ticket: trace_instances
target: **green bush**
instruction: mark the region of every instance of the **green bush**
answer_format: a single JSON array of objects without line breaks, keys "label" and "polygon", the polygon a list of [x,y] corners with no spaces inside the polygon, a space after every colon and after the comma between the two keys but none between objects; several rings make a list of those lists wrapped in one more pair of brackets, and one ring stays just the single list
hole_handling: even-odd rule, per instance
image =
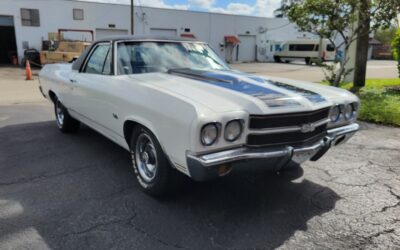
[{"label": "green bush", "polygon": [[361,107],[359,117],[360,120],[370,121],[372,122],[386,124],[396,125],[400,126],[400,95],[386,91],[385,89],[363,89],[359,92],[359,96],[361,101]]},{"label": "green bush", "polygon": [[[359,115],[359,119],[362,120],[377,123],[391,125],[400,126],[400,93],[399,89],[400,83],[400,79],[367,79],[366,86],[360,89],[357,94],[361,101],[361,107]],[[340,84],[340,87],[349,90],[353,87],[353,83]],[[328,83],[324,82],[321,84],[327,85]]]},{"label": "green bush", "polygon": [[395,59],[397,60],[398,64],[398,69],[399,77],[400,79],[400,30],[399,28],[392,42],[392,51]]}]

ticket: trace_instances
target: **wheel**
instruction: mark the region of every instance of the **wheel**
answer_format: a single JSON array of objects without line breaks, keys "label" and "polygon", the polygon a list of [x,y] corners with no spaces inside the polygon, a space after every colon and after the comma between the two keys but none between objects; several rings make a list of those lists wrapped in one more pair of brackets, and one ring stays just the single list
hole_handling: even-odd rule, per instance
[{"label": "wheel", "polygon": [[281,61],[280,57],[278,56],[274,56],[274,60],[276,63],[280,63]]},{"label": "wheel", "polygon": [[72,133],[78,131],[78,130],[80,126],[80,122],[70,116],[67,110],[62,104],[60,100],[56,99],[54,107],[55,107],[55,113],[57,126],[58,126],[61,132],[66,133]]},{"label": "wheel", "polygon": [[140,185],[145,192],[153,196],[161,196],[175,190],[181,183],[184,176],[176,170],[172,168],[159,143],[155,136],[146,128],[139,126],[132,132],[130,147],[131,158],[136,177]]},{"label": "wheel", "polygon": [[284,62],[287,64],[291,62],[290,60],[285,60]]},{"label": "wheel", "polygon": [[308,65],[312,65],[311,59],[309,58],[305,58],[305,63]]}]

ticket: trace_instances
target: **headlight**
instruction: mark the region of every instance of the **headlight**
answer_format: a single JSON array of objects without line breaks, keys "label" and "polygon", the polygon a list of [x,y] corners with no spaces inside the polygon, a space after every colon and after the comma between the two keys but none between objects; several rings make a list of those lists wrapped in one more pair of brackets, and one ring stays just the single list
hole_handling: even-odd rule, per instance
[{"label": "headlight", "polygon": [[346,120],[350,120],[353,117],[354,109],[352,104],[347,104],[346,106],[345,104],[344,112],[344,116]]},{"label": "headlight", "polygon": [[225,128],[225,131],[224,136],[227,141],[232,142],[238,139],[242,133],[243,129],[242,122],[239,120],[235,120],[228,122]]},{"label": "headlight", "polygon": [[333,123],[338,121],[340,118],[340,113],[341,115],[340,108],[339,106],[335,106],[331,108],[330,115],[330,119],[332,123],[333,121]]},{"label": "headlight", "polygon": [[350,120],[356,117],[357,113],[357,107],[358,103],[354,103],[346,105],[344,112],[344,115],[346,120]]},{"label": "headlight", "polygon": [[210,146],[215,143],[218,137],[218,127],[216,123],[211,123],[204,126],[201,131],[201,140],[202,144],[206,146]]}]

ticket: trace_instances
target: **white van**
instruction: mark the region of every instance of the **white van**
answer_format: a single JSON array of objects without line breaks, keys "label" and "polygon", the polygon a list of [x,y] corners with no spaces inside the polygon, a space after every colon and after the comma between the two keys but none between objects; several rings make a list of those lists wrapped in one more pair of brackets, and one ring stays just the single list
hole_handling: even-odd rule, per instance
[{"label": "white van", "polygon": [[[275,62],[284,62],[288,63],[295,60],[305,60],[306,64],[310,65],[315,61],[317,61],[319,57],[319,47],[320,41],[317,39],[313,40],[309,39],[299,40],[288,41],[284,43],[279,51],[274,54],[274,58]],[[335,58],[336,52],[335,48],[328,39],[323,39],[322,44],[323,44],[322,57],[322,61],[333,61]]]}]

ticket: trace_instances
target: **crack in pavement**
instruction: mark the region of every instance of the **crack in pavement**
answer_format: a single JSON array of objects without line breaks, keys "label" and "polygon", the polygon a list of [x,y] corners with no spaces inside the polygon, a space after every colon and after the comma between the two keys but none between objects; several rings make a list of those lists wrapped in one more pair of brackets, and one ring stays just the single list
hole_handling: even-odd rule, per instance
[{"label": "crack in pavement", "polygon": [[395,197],[398,201],[398,202],[392,205],[389,205],[382,208],[380,212],[384,212],[391,208],[394,208],[400,206],[400,195],[396,194],[393,190],[393,189],[390,185],[386,184],[383,185],[388,188],[391,195]]},{"label": "crack in pavement", "polygon": [[104,227],[112,225],[121,223],[127,220],[126,218],[122,219],[119,219],[113,220],[106,222],[96,224],[83,230],[69,233],[67,234],[62,235],[62,237],[76,236],[79,235],[90,233],[90,232],[95,230],[101,227]]},{"label": "crack in pavement", "polygon": [[0,186],[6,186],[18,184],[23,184],[45,179],[56,177],[64,175],[78,172],[95,166],[94,164],[89,164],[89,165],[78,168],[51,174],[42,174],[37,176],[29,177],[24,177],[20,179],[14,180],[16,181],[4,182],[0,182]]},{"label": "crack in pavement", "polygon": [[379,146],[373,147],[375,146],[366,146],[362,144],[353,143],[349,142],[351,143],[347,143],[347,145],[352,146],[354,146],[358,148],[358,149],[365,150],[372,150],[370,151],[376,150],[393,151],[395,151],[400,152],[400,149],[396,148],[387,147]]},{"label": "crack in pavement", "polygon": [[377,179],[371,182],[363,184],[356,184],[346,183],[338,181],[336,180],[341,177],[336,177],[330,180],[325,180],[326,182],[331,183],[332,183],[349,187],[363,187],[363,188],[371,186],[376,184],[381,180]]},{"label": "crack in pavement", "polygon": [[380,231],[371,235],[364,237],[368,240],[371,240],[372,238],[376,238],[382,235],[386,234],[390,234],[395,232],[395,229],[393,228],[389,229],[386,229],[382,231]]}]

